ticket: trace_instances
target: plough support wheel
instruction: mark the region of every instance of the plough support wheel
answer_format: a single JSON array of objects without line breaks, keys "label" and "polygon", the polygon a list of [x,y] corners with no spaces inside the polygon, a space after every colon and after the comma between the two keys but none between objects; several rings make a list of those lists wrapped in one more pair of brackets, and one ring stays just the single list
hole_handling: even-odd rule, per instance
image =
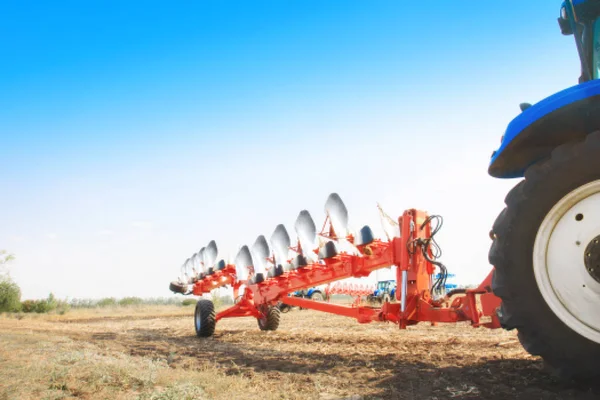
[{"label": "plough support wheel", "polygon": [[261,330],[269,330],[274,331],[278,328],[280,320],[280,309],[276,306],[264,306],[259,308],[264,317],[258,318],[258,325]]},{"label": "plough support wheel", "polygon": [[209,337],[213,335],[215,330],[216,321],[215,316],[216,316],[213,302],[209,300],[203,299],[199,299],[196,305],[194,318],[195,326],[196,333],[198,337]]}]

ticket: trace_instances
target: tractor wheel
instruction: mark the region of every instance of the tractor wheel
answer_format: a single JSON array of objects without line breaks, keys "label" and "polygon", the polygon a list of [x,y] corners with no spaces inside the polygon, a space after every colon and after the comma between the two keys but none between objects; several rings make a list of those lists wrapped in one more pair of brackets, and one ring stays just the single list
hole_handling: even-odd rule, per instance
[{"label": "tractor wheel", "polygon": [[551,371],[563,378],[582,379],[599,376],[598,363],[600,355],[600,258],[600,132],[591,133],[583,142],[565,144],[555,149],[549,158],[527,169],[524,180],[514,187],[505,199],[506,206],[493,225],[493,242],[489,254],[489,261],[495,267],[492,286],[493,292],[503,300],[497,314],[503,327],[508,330],[517,329],[520,342],[529,353],[541,356]]},{"label": "tractor wheel", "polygon": [[275,306],[269,306],[265,307],[261,307],[261,311],[264,315],[264,317],[258,319],[258,325],[261,330],[269,330],[274,331],[278,328],[280,320],[280,309]]},{"label": "tractor wheel", "polygon": [[194,320],[196,333],[198,337],[209,337],[214,334],[216,322],[215,318],[215,314],[214,305],[212,301],[204,299],[200,299],[196,304]]},{"label": "tractor wheel", "polygon": [[282,302],[278,302],[277,305],[278,309],[279,307],[280,312],[285,313],[289,312],[291,308],[292,307]]},{"label": "tractor wheel", "polygon": [[322,293],[320,292],[313,292],[310,297],[310,300],[317,301],[324,301],[324,297]]},{"label": "tractor wheel", "polygon": [[390,296],[388,294],[384,294],[386,295],[383,295],[382,300],[382,304],[385,303],[389,303],[390,301]]}]

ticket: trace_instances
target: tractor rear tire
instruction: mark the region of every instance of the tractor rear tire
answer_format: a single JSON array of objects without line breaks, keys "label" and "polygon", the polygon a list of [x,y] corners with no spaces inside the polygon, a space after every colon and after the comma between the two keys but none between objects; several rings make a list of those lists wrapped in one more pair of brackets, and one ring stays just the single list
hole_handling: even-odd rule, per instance
[{"label": "tractor rear tire", "polygon": [[273,331],[277,330],[280,320],[280,309],[276,306],[268,306],[266,307],[262,307],[261,311],[264,315],[264,317],[258,319],[258,324],[260,329],[264,331],[268,330]]},{"label": "tractor rear tire", "polygon": [[310,300],[315,301],[319,301],[321,302],[325,300],[323,294],[320,292],[313,292],[310,297]]},{"label": "tractor rear tire", "polygon": [[286,313],[290,311],[292,307],[282,302],[278,302],[277,305],[277,309],[278,307],[281,313]]},{"label": "tractor rear tire", "polygon": [[549,370],[561,378],[583,380],[600,376],[598,361],[600,357],[600,314],[596,311],[600,303],[600,281],[592,276],[593,268],[584,257],[590,257],[592,247],[594,255],[600,257],[600,249],[593,244],[600,232],[600,132],[594,132],[581,142],[564,144],[553,151],[550,157],[528,168],[524,179],[511,190],[505,199],[506,208],[500,213],[494,224],[492,234],[493,243],[489,252],[489,261],[495,267],[492,284],[493,292],[503,300],[497,312],[502,326],[508,330],[517,329],[520,342],[529,354],[541,356]]},{"label": "tractor rear tire", "polygon": [[198,337],[211,337],[214,333],[216,324],[214,304],[212,301],[204,299],[199,299],[196,305],[194,318],[195,326],[196,333]]}]

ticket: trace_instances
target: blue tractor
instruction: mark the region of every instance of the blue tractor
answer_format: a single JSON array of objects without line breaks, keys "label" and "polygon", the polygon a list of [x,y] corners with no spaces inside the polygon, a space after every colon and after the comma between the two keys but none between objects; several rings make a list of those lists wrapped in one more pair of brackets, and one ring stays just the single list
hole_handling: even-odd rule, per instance
[{"label": "blue tractor", "polygon": [[[326,301],[326,296],[323,290],[319,287],[311,287],[313,288],[305,289],[301,290],[290,293],[289,296],[291,296],[309,299],[315,301]],[[280,301],[277,305],[281,312],[287,312],[291,310],[292,306],[286,304]]]},{"label": "blue tractor", "polygon": [[396,280],[386,280],[382,281],[379,281],[376,288],[373,293],[367,296],[367,301],[371,303],[375,303],[382,304],[386,302],[390,302],[394,301],[396,292]]},{"label": "blue tractor", "polygon": [[581,64],[580,82],[535,104],[521,103],[521,112],[508,126],[501,140],[501,145],[492,155],[488,171],[491,176],[502,179],[523,178],[505,197],[505,207],[497,218],[490,233],[493,242],[489,251],[489,261],[495,267],[492,290],[502,301],[497,313],[503,327],[509,330],[516,329],[521,343],[529,353],[541,356],[549,367],[561,376],[571,378],[599,377],[600,338],[600,79],[600,0],[569,0],[562,4],[558,21],[562,34],[574,37]]}]

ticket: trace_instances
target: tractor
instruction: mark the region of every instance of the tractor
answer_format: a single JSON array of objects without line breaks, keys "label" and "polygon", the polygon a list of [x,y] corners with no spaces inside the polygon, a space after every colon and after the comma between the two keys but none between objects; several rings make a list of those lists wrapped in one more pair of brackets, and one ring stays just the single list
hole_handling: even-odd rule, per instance
[{"label": "tractor", "polygon": [[579,84],[555,94],[533,105],[526,103],[521,104],[521,113],[507,127],[498,150],[493,152],[488,171],[493,178],[523,178],[505,197],[506,208],[499,214],[490,233],[493,241],[489,253],[489,263],[495,267],[492,282],[493,293],[503,301],[497,313],[502,327],[509,330],[517,329],[520,342],[529,353],[541,356],[554,371],[565,377],[579,377],[599,374],[597,367],[600,354],[600,314],[596,308],[600,301],[600,208],[600,186],[600,66],[600,0],[568,0],[562,4],[558,20],[562,35],[573,35],[581,62]]},{"label": "tractor", "polygon": [[379,281],[375,290],[373,293],[367,296],[367,301],[371,303],[376,303],[380,304],[391,301],[395,299],[396,285],[396,280],[385,280],[383,281]]},{"label": "tractor", "polygon": [[[310,299],[314,301],[325,301],[326,297],[325,293],[318,287],[312,287],[308,289],[302,289],[289,294],[291,296],[303,298]],[[278,302],[278,306],[281,312],[285,313],[291,310],[293,307],[286,304],[282,302]]]},{"label": "tractor", "polygon": [[[411,207],[394,221],[394,232],[385,240],[376,238],[368,225],[352,233],[348,227],[348,213],[339,195],[332,192],[325,204],[325,222],[320,232],[307,210],[301,210],[294,227],[298,238],[293,244],[283,224],[276,227],[269,242],[261,234],[251,246],[241,246],[233,265],[219,260],[216,242],[212,241],[184,263],[180,279],[169,286],[174,292],[199,296],[221,286],[231,285],[236,299],[241,286],[245,288],[235,305],[218,313],[209,299],[198,300],[194,317],[196,333],[200,338],[213,336],[217,322],[223,318],[255,317],[261,330],[276,330],[280,322],[278,302],[354,318],[360,323],[393,322],[403,329],[420,322],[443,323],[470,322],[473,327],[516,329],[521,343],[528,353],[540,356],[555,373],[566,378],[592,378],[600,376],[600,314],[596,308],[600,303],[600,211],[600,177],[600,0],[567,0],[561,5],[558,22],[562,34],[574,37],[581,64],[580,82],[535,104],[521,103],[520,114],[509,123],[488,166],[488,174],[495,178],[520,180],[505,198],[505,207],[492,225],[488,260],[492,268],[485,280],[475,288],[444,290],[449,271],[436,255],[434,237],[441,226],[441,217]],[[385,302],[379,306],[346,305],[323,302],[287,295],[301,289],[346,279],[367,277],[375,270],[396,266],[396,302]]]}]

